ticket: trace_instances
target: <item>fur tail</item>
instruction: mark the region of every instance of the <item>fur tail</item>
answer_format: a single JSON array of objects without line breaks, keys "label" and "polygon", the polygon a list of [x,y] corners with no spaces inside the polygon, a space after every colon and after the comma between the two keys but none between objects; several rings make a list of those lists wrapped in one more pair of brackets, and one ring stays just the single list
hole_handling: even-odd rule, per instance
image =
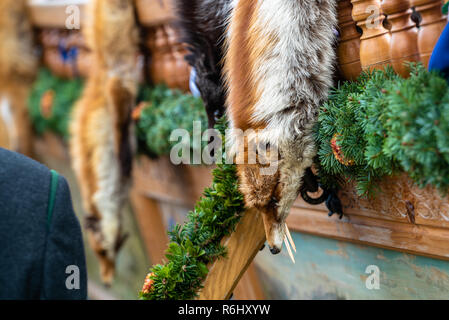
[{"label": "fur tail", "polygon": [[125,238],[123,234],[121,212],[126,200],[129,186],[134,148],[134,138],[131,117],[131,112],[135,102],[138,80],[138,33],[132,0],[91,0],[90,5],[90,18],[84,30],[93,56],[93,69],[89,76],[83,95],[75,107],[73,120],[71,124],[71,150],[73,163],[82,192],[84,206],[87,213],[89,243],[96,253],[100,263],[102,279],[106,283],[111,283],[115,268],[115,257]]}]

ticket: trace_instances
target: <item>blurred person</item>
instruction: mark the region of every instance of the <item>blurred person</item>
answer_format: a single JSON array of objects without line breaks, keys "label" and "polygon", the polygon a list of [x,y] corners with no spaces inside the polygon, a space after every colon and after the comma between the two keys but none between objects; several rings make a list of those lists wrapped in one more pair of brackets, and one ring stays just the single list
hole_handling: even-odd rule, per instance
[{"label": "blurred person", "polygon": [[54,171],[50,170],[43,165],[20,154],[0,148],[0,299],[87,299],[87,276],[83,243],[80,225],[73,211],[69,187],[65,179]]}]

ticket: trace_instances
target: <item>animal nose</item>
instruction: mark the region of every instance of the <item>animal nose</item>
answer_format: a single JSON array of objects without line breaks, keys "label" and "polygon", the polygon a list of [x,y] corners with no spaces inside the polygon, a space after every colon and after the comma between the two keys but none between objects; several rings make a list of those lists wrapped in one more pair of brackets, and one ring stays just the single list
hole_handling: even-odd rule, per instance
[{"label": "animal nose", "polygon": [[275,246],[276,247],[270,247],[270,252],[274,255],[280,253],[281,249],[280,251],[280,248],[279,248]]}]

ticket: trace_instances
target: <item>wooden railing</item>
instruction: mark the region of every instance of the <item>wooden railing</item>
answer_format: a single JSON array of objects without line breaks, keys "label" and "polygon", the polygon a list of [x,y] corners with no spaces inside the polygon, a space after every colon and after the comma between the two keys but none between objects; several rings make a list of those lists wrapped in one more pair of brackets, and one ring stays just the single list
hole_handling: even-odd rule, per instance
[{"label": "wooden railing", "polygon": [[[340,39],[338,50],[338,60],[342,76],[346,79],[355,79],[362,69],[381,68],[387,65],[392,65],[395,71],[404,76],[409,72],[403,62],[410,61],[420,61],[427,66],[434,46],[447,21],[441,11],[443,0],[338,0],[338,16]],[[136,0],[139,21],[146,30],[145,42],[152,57],[148,71],[154,83],[164,82],[170,87],[188,90],[189,67],[182,58],[186,52],[184,45],[179,42],[176,27],[172,24],[175,19],[172,2],[168,0]],[[81,13],[81,23],[86,19],[86,0],[56,1],[51,7],[48,1],[31,1],[30,11],[34,25],[42,29],[64,29],[67,16],[65,9],[68,4],[78,3]],[[45,63],[57,74],[66,73],[54,52],[54,45],[50,43],[48,32],[43,39]],[[81,49],[79,70],[82,75],[87,72],[88,58],[85,51]],[[82,35],[78,35],[79,47],[84,48]],[[53,31],[54,40],[58,32]],[[60,33],[60,37],[64,37],[64,33]]]},{"label": "wooden railing", "polygon": [[[87,77],[91,65],[89,50],[84,38],[84,34],[78,29],[68,30],[65,25],[69,15],[66,11],[67,6],[76,4],[80,12],[81,28],[86,23],[87,11],[87,0],[64,0],[58,1],[46,0],[29,1],[30,16],[33,24],[36,28],[39,42],[43,49],[43,63],[56,75],[67,78],[78,76]],[[173,23],[175,18],[171,1],[151,0],[135,0],[139,21],[143,29],[144,40],[145,49],[142,55],[147,63],[142,71],[142,80],[149,76],[152,83],[164,83],[171,88],[177,88],[185,91],[189,90],[190,67],[184,59],[186,51],[184,44],[180,43],[177,29]],[[61,53],[62,45],[69,53],[71,48],[76,49],[76,58],[72,61],[64,61]]]},{"label": "wooden railing", "polygon": [[[339,194],[343,203],[345,215],[341,220],[334,216],[330,218],[324,205],[312,206],[298,198],[288,218],[287,222],[291,230],[331,238],[421,255],[449,261],[449,199],[440,197],[438,191],[430,187],[419,189],[405,175],[385,179],[379,187],[383,191],[374,199],[370,200],[358,197],[354,188],[348,184]],[[152,161],[144,157],[137,160],[134,173],[133,203],[136,207],[135,194],[139,195],[142,201],[149,201],[147,207],[135,211],[144,217],[139,221],[147,220],[147,227],[142,226],[144,236],[157,234],[158,228],[152,219],[157,201],[162,201],[190,206],[198,199],[204,188],[211,182],[210,167],[196,166],[173,166],[167,157]],[[200,299],[227,299],[234,290],[240,279],[265,241],[265,236],[261,218],[256,211],[247,212],[234,233],[223,240],[229,253],[227,258],[221,259],[209,266],[210,273],[204,284],[205,288],[200,293]],[[153,253],[162,255],[158,242],[151,240],[149,246],[154,246]],[[251,269],[242,282],[252,277],[255,272]]]},{"label": "wooden railing", "polygon": [[407,76],[408,72],[404,62],[420,61],[427,67],[432,51],[447,21],[446,17],[442,13],[443,0],[338,0],[338,9],[339,27],[341,40],[338,51],[339,64],[343,75],[346,79],[354,79],[362,69],[382,68],[387,65],[392,65],[395,71],[402,76]]}]

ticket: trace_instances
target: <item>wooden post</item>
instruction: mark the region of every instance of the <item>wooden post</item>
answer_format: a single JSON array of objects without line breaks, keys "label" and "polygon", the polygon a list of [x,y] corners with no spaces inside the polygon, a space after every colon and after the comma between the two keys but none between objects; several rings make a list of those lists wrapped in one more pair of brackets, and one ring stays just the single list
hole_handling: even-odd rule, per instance
[{"label": "wooden post", "polygon": [[[136,217],[141,225],[142,234],[146,242],[150,257],[154,254],[150,252],[160,252],[162,247],[157,248],[156,242],[166,244],[166,237],[162,239],[161,231],[165,232],[165,227],[161,227],[156,231],[159,235],[151,234],[158,224],[162,224],[162,220],[155,215],[158,210],[162,211],[158,203],[161,201],[185,207],[193,207],[195,203],[203,193],[205,187],[210,186],[212,180],[211,171],[212,167],[200,166],[175,166],[171,164],[168,158],[161,158],[157,160],[150,160],[142,155],[135,163],[133,171],[134,181],[134,185],[132,195]],[[243,275],[234,292],[234,299],[265,299],[254,268],[250,267],[248,272],[241,271]],[[262,222],[260,222],[259,230],[262,234],[259,236],[265,238]],[[237,278],[233,286],[239,282]],[[166,250],[166,245],[162,249]],[[247,265],[243,267],[246,269]]]},{"label": "wooden post", "polygon": [[340,36],[340,40],[337,52],[340,69],[343,77],[348,80],[355,80],[361,72],[360,55],[360,36],[356,28],[356,24],[352,19],[351,13],[352,7],[350,0],[338,0],[338,21]]},{"label": "wooden post", "polygon": [[357,26],[361,28],[363,33],[360,39],[360,60],[362,69],[382,69],[391,62],[390,51],[390,46],[391,36],[388,30],[384,28],[383,23],[385,17],[382,12],[380,2],[380,0],[350,0],[353,5],[352,14],[353,19],[357,22]]},{"label": "wooden post", "polygon": [[440,0],[410,0],[412,6],[415,6],[421,17],[420,26],[418,33],[418,45],[421,62],[427,67],[432,52],[435,45],[447,22],[446,17],[442,13],[442,6],[443,2]]},{"label": "wooden post", "polygon": [[68,5],[75,5],[80,11],[80,22],[83,26],[87,17],[86,10],[87,4],[85,0],[76,0],[58,1],[46,0],[44,1],[32,1],[34,2],[28,1],[27,2],[28,9],[31,21],[34,26],[46,28],[65,28],[66,22],[68,16],[66,12]]},{"label": "wooden post", "polygon": [[134,211],[145,243],[148,255],[152,264],[157,264],[162,263],[168,242],[168,238],[166,232],[166,228],[163,222],[162,213],[156,200],[147,197],[134,188],[131,192],[131,199]]},{"label": "wooden post", "polygon": [[209,266],[209,273],[204,283],[204,287],[200,292],[199,300],[224,300],[229,299],[239,281],[266,240],[262,218],[256,210],[248,210],[243,217],[237,226],[235,231],[221,242],[227,247],[227,256],[216,261]]},{"label": "wooden post", "polygon": [[419,61],[419,57],[417,37],[417,29],[411,18],[412,11],[410,8],[410,4],[409,0],[383,0],[382,7],[383,12],[388,15],[388,21],[392,24],[391,32],[390,55],[393,68],[398,74],[404,77],[408,77],[409,73],[408,67],[403,63],[406,61],[414,62]]}]

